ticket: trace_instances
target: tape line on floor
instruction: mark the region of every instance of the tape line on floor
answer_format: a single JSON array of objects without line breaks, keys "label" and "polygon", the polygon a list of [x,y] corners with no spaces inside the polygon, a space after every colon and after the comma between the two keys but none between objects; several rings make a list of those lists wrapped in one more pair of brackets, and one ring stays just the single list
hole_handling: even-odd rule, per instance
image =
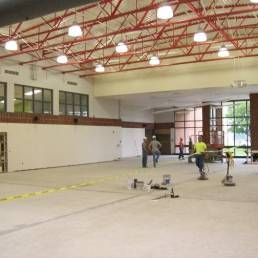
[{"label": "tape line on floor", "polygon": [[0,198],[0,204],[3,203],[13,201],[19,199],[27,199],[53,193],[77,189],[84,187],[92,186],[97,185],[101,183],[106,182],[113,180],[117,180],[122,178],[124,177],[133,176],[139,173],[137,170],[136,172],[132,172],[124,174],[120,176],[111,176],[95,179],[97,180],[91,180],[83,182],[77,184],[69,185],[58,187],[56,187],[45,190],[28,193],[27,193]]}]

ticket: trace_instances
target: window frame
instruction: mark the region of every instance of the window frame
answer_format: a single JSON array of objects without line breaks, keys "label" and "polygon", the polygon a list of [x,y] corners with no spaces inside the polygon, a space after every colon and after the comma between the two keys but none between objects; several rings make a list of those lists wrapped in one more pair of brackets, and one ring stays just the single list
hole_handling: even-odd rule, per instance
[{"label": "window frame", "polygon": [[[237,148],[241,146],[236,145],[236,134],[237,136],[236,130],[236,126],[238,125],[236,121],[239,119],[246,119],[247,122],[241,125],[246,127],[247,129],[245,136],[246,134],[246,140],[247,144],[245,147],[248,151],[248,153],[251,147],[249,144],[250,138],[251,137],[250,132],[251,117],[250,112],[250,103],[250,99],[244,99],[242,100],[234,100],[222,102],[218,103],[223,107],[223,104],[231,104],[232,102],[232,116],[227,116],[223,114],[223,110],[221,113],[221,116],[216,117],[216,116],[215,112],[211,111],[210,116],[210,131],[213,126],[214,126],[215,129],[216,127],[216,121],[214,125],[212,123],[212,121],[220,120],[222,121],[220,126],[223,128],[224,127],[229,127],[233,128],[233,133],[232,131],[233,137],[233,145],[224,145],[224,148],[227,149],[234,148],[234,153],[235,157],[239,157],[243,158],[245,156],[238,156],[236,155],[237,151]],[[242,116],[236,116],[236,104],[240,102],[244,102],[245,104],[246,115]],[[232,124],[228,124],[224,122],[226,118],[230,119],[232,120]]]},{"label": "window frame", "polygon": [[[3,99],[4,97],[4,111],[0,111],[2,113],[7,112],[7,83],[5,82],[0,81],[0,84],[3,84],[4,88],[4,94]],[[1,95],[0,97],[2,97]]]},{"label": "window frame", "polygon": [[[59,92],[59,115],[73,116],[80,117],[89,117],[89,95],[87,94],[78,93],[74,92],[60,90]],[[68,104],[67,100],[67,96],[68,94],[72,94],[72,104]],[[75,107],[79,107],[78,106],[80,107],[80,115],[75,114]],[[72,106],[72,114],[68,114],[67,106],[69,106],[67,105]],[[80,102],[80,104],[75,104],[75,100],[76,96],[79,96]],[[85,106],[82,102],[82,97],[86,97],[87,104]],[[83,107],[86,107],[87,111],[87,116],[84,116],[83,113]],[[61,98],[60,97],[61,93],[64,94],[64,102],[60,102]],[[64,114],[61,114],[61,111],[60,106],[63,105],[64,105]]]},{"label": "window frame", "polygon": [[[14,87],[19,86],[17,87],[22,87],[22,98],[17,98],[15,95],[14,97],[16,101],[16,99],[21,100],[22,104],[22,111],[15,111],[15,101],[14,104],[14,112],[28,113],[37,114],[53,114],[53,89],[44,88],[40,87],[36,87],[28,85],[19,84],[15,84]],[[32,92],[33,92],[31,100],[32,102],[32,112],[29,112],[25,111],[25,99],[26,101],[25,94],[25,88],[27,87],[31,88]],[[35,100],[35,90],[41,90],[42,92],[42,94],[41,101]],[[35,112],[35,103],[37,102],[41,102],[42,113]],[[49,113],[44,113],[44,104],[46,103],[51,104],[51,112]],[[50,91],[51,93],[51,101],[45,101],[44,99],[45,91]]]},{"label": "window frame", "polygon": [[[177,111],[175,111],[175,128],[174,132],[175,146],[175,152],[176,154],[180,153],[178,151],[177,134],[177,129],[185,131],[184,132],[184,145],[187,149],[188,145],[188,139],[186,139],[187,131],[189,129],[193,129],[194,131],[194,139],[192,138],[193,143],[195,143],[199,134],[199,132],[202,132],[203,128],[204,127],[197,126],[198,123],[201,122],[203,123],[203,118],[201,119],[197,119],[197,117],[196,113],[197,113],[199,108],[202,108],[200,107],[193,107],[191,111],[191,112],[195,112],[194,113],[193,119],[187,119],[186,116],[186,112],[190,110],[184,109]],[[176,112],[183,112],[183,119],[179,120],[177,120]],[[193,122],[193,126],[188,126],[187,124],[191,122],[192,124]],[[178,126],[177,127],[177,123],[179,123],[182,125]]]}]

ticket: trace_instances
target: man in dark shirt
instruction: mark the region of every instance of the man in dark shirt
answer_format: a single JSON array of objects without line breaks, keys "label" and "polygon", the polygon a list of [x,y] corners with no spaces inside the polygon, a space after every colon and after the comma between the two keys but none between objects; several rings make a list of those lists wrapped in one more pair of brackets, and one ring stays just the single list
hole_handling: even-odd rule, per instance
[{"label": "man in dark shirt", "polygon": [[147,142],[147,137],[145,137],[143,138],[142,147],[142,167],[145,168],[147,167],[148,149]]}]

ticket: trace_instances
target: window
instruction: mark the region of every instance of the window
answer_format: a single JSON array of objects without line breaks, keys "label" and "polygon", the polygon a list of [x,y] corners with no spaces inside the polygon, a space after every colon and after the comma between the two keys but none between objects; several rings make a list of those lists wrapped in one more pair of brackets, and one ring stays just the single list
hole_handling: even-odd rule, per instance
[{"label": "window", "polygon": [[62,91],[60,91],[59,94],[59,114],[62,115],[84,116],[87,117],[88,115],[88,95],[81,94],[68,92]]},{"label": "window", "polygon": [[[179,149],[177,146],[179,142],[180,138],[182,138],[184,142],[184,145],[188,145],[189,140],[190,136],[194,144],[197,140],[198,135],[202,135],[202,108],[190,108],[188,109],[182,110],[175,112],[175,139],[176,153],[179,153]],[[188,148],[184,151],[188,152]]]},{"label": "window", "polygon": [[240,101],[234,101],[222,102],[219,106],[211,107],[211,131],[216,131],[214,132],[220,131],[222,132],[223,140],[225,149],[230,149],[234,152],[235,156],[245,156],[248,151],[250,147],[250,100],[242,100]]},{"label": "window", "polygon": [[52,114],[52,94],[53,96],[52,90],[20,85],[15,85],[14,111],[16,112],[20,112],[35,113]]},{"label": "window", "polygon": [[0,112],[6,112],[6,83],[4,83],[0,82]]}]

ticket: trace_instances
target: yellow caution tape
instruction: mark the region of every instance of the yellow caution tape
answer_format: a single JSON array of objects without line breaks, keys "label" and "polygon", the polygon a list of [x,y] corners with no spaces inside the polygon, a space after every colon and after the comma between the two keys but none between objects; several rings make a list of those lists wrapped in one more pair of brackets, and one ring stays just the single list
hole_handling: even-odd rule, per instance
[{"label": "yellow caution tape", "polygon": [[99,178],[95,180],[91,180],[84,182],[72,185],[69,185],[57,187],[45,190],[28,193],[27,193],[0,198],[0,204],[3,203],[10,201],[13,201],[19,199],[27,199],[32,198],[36,196],[40,196],[48,194],[53,193],[70,190],[82,188],[83,187],[92,186],[105,182],[113,180],[117,180],[122,178],[124,177],[131,176],[135,175],[139,173],[137,170],[136,172],[132,172],[118,176],[108,176],[103,178]]}]

